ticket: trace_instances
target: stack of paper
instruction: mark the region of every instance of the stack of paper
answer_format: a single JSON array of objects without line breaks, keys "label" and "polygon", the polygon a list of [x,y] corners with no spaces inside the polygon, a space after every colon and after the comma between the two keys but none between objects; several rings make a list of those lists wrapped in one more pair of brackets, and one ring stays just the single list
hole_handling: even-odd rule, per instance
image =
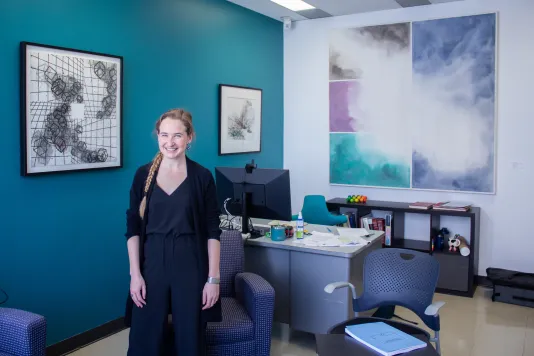
[{"label": "stack of paper", "polygon": [[345,228],[339,227],[337,229],[341,237],[349,238],[351,239],[359,242],[365,244],[369,243],[370,242],[363,238],[365,237],[369,237],[370,235],[369,231],[368,231],[364,228]]},{"label": "stack of paper", "polygon": [[363,244],[368,244],[369,242],[360,237],[356,236],[338,236],[331,233],[326,233],[313,231],[311,235],[312,236],[308,236],[301,240],[296,240],[297,243],[300,243],[306,246],[323,247],[330,247],[353,246]]}]

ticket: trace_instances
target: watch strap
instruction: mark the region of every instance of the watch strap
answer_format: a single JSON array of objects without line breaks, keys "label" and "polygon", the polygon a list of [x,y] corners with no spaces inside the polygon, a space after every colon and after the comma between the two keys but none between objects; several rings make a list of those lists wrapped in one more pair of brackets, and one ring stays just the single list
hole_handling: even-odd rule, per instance
[{"label": "watch strap", "polygon": [[211,284],[218,284],[220,283],[220,279],[215,277],[208,277],[208,281],[207,282]]}]

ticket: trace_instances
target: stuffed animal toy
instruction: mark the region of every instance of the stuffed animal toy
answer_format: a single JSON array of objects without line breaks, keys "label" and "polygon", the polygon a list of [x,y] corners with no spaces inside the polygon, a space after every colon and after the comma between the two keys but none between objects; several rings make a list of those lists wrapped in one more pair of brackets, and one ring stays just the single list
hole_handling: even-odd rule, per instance
[{"label": "stuffed animal toy", "polygon": [[449,236],[448,243],[449,247],[449,251],[456,252],[461,243],[461,241],[458,234],[453,235],[455,236]]}]

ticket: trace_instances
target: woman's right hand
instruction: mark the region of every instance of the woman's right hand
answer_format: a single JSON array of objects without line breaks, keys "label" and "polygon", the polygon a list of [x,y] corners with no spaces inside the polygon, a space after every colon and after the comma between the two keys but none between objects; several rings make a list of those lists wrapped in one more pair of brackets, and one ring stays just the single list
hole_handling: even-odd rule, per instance
[{"label": "woman's right hand", "polygon": [[146,303],[146,287],[145,282],[141,274],[131,275],[130,295],[133,301],[138,307],[142,308]]}]

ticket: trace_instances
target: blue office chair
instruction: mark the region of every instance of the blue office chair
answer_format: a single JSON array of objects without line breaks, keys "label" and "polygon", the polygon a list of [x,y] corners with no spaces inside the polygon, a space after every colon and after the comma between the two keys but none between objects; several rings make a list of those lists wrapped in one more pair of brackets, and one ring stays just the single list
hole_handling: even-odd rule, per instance
[{"label": "blue office chair", "polygon": [[[343,215],[336,215],[329,212],[327,208],[326,201],[325,197],[321,195],[306,195],[304,199],[302,211],[303,220],[307,223],[311,224],[326,225],[332,226],[340,224],[347,222],[347,216]],[[291,220],[297,220],[298,215],[293,215]]]},{"label": "blue office chair", "polygon": [[[331,293],[337,288],[350,287],[353,299],[353,309],[355,313],[369,310],[379,307],[401,306],[411,310],[435,333],[434,337],[428,339],[436,344],[436,350],[440,355],[440,324],[439,309],[446,303],[441,301],[432,303],[434,293],[439,275],[439,262],[429,254],[411,250],[392,248],[384,248],[370,252],[364,260],[363,283],[363,294],[358,298],[354,285],[347,282],[337,282],[329,284],[324,288],[326,292]],[[350,321],[344,323],[350,326]]]}]

